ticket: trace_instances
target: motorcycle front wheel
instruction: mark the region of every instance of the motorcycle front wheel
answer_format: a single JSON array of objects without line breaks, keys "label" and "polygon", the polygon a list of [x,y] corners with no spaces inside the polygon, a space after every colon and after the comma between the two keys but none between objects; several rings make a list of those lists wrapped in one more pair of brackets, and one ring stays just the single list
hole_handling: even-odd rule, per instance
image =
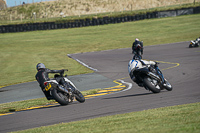
[{"label": "motorcycle front wheel", "polygon": [[75,95],[76,100],[80,102],[81,103],[85,102],[85,98],[79,90],[76,90]]},{"label": "motorcycle front wheel", "polygon": [[171,84],[165,79],[165,82],[166,86],[164,86],[165,89],[169,91],[172,91],[173,88]]},{"label": "motorcycle front wheel", "polygon": [[51,92],[52,95],[55,100],[61,105],[67,105],[69,102],[69,100],[67,96],[63,94],[64,93],[56,89],[53,89]]},{"label": "motorcycle front wheel", "polygon": [[148,89],[154,93],[159,93],[160,91],[160,87],[154,83],[152,79],[149,77],[145,77],[143,81],[144,84]]},{"label": "motorcycle front wheel", "polygon": [[74,95],[76,100],[81,103],[85,102],[85,98],[80,91],[73,86],[74,85],[69,84],[69,86],[71,89]]}]

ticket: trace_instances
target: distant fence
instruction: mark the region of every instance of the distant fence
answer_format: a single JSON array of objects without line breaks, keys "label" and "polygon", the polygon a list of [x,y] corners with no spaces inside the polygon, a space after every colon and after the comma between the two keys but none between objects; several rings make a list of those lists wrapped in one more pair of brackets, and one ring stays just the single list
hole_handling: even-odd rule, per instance
[{"label": "distant fence", "polygon": [[23,32],[41,30],[63,29],[79,27],[91,26],[108,24],[113,23],[111,24],[118,23],[133,21],[136,21],[145,19],[158,18],[176,16],[192,14],[196,14],[200,13],[200,5],[199,7],[189,8],[180,9],[176,10],[172,10],[156,12],[151,12],[144,14],[140,14],[131,16],[115,17],[109,17],[97,18],[82,20],[80,19],[79,21],[78,19],[73,22],[59,23],[52,22],[36,23],[23,24],[13,25],[4,25],[0,26],[0,33],[4,33]]}]

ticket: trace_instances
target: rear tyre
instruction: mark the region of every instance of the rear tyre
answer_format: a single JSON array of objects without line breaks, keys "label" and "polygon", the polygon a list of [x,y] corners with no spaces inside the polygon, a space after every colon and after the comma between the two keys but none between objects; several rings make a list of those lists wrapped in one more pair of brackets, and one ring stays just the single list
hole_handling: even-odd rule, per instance
[{"label": "rear tyre", "polygon": [[57,90],[58,89],[53,89],[51,92],[52,95],[55,100],[61,105],[67,105],[69,102],[69,100],[67,96],[63,94],[64,93]]},{"label": "rear tyre", "polygon": [[160,91],[160,87],[153,82],[151,78],[147,77],[145,77],[143,81],[145,86],[147,87],[145,88],[147,88],[154,93],[159,93]]}]

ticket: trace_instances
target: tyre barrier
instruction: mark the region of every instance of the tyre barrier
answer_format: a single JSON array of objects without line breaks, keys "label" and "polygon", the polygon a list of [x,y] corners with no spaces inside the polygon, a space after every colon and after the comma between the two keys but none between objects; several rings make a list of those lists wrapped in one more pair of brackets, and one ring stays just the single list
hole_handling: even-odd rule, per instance
[{"label": "tyre barrier", "polygon": [[196,14],[200,13],[200,6],[198,7],[190,8],[186,8],[175,10],[171,10],[156,12],[147,12],[146,14],[142,14],[130,15],[118,17],[108,17],[108,16],[101,18],[97,18],[78,20],[73,21],[75,22],[57,23],[53,22],[35,23],[24,24],[12,25],[4,25],[0,26],[0,33],[4,33],[23,32],[29,31],[44,30],[63,29],[81,27],[92,26],[109,24],[122,23],[126,22],[142,20],[146,19],[159,18],[165,17],[176,16],[191,14]]}]

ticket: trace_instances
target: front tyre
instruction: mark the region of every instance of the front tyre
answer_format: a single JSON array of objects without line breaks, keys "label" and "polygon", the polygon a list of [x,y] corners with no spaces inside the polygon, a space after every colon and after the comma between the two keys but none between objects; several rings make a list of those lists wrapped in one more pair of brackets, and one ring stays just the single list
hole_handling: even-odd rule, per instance
[{"label": "front tyre", "polygon": [[171,84],[165,79],[165,84],[164,88],[169,91],[172,91],[173,88]]},{"label": "front tyre", "polygon": [[154,82],[151,78],[147,77],[145,77],[143,81],[144,85],[151,91],[154,93],[159,93],[160,92],[160,88],[159,85]]},{"label": "front tyre", "polygon": [[51,92],[52,95],[55,100],[61,105],[67,105],[69,102],[69,100],[67,96],[63,94],[64,93],[56,89],[53,89]]},{"label": "front tyre", "polygon": [[79,90],[76,90],[74,95],[75,95],[76,100],[80,102],[81,103],[85,102],[85,98]]}]

